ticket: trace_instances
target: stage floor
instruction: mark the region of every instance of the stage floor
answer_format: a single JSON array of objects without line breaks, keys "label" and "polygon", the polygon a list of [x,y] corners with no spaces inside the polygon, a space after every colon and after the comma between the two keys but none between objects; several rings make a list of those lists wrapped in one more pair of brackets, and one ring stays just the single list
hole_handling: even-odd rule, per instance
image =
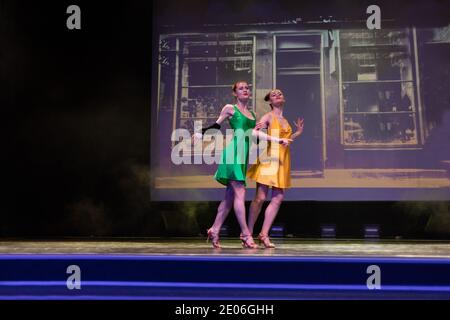
[{"label": "stage floor", "polygon": [[[184,300],[341,299],[450,299],[450,241],[392,241],[334,240],[275,238],[276,249],[242,249],[238,238],[222,239],[223,249],[214,249],[202,238],[165,239],[147,238],[125,238],[103,239],[90,239],[25,240],[11,239],[0,241],[0,300],[111,300],[143,299],[160,300]],[[73,279],[79,279],[79,289],[72,291]]]},{"label": "stage floor", "polygon": [[332,240],[272,238],[277,247],[273,249],[242,249],[238,238],[228,238],[220,240],[223,248],[219,249],[212,249],[211,243],[207,243],[205,238],[143,239],[115,238],[117,239],[94,239],[34,240],[22,240],[14,239],[0,241],[0,254],[91,254],[112,255],[120,254],[124,255],[207,256],[212,255],[235,256],[312,257],[389,257],[422,258],[450,258],[450,241],[442,241],[368,240]]}]

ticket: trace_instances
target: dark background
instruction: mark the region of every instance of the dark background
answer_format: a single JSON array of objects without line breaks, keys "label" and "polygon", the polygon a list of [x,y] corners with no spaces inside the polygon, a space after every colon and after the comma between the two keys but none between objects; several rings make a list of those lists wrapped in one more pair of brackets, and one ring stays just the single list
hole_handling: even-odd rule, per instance
[{"label": "dark background", "polygon": [[[307,18],[334,16],[350,21],[366,17],[365,10],[372,1],[310,1],[300,4],[296,1],[208,1],[204,0],[188,1],[26,1],[0,0],[0,102],[3,115],[3,178],[0,237],[47,237],[86,236],[104,237],[115,236],[139,237],[158,236],[194,236],[202,234],[213,220],[218,203],[159,203],[150,201],[150,141],[152,68],[157,50],[152,38],[162,25],[185,30],[201,23],[255,22],[266,21],[269,11],[276,22],[300,16]],[[384,237],[446,238],[450,235],[444,231],[435,232],[427,227],[434,212],[449,212],[449,203],[362,202],[344,203],[297,202],[283,204],[279,220],[292,228],[289,232],[304,237],[319,237],[318,224],[343,222],[337,236],[360,237],[362,223],[381,223]],[[399,25],[448,23],[449,1],[432,1],[441,15],[427,15],[429,1],[383,2],[383,18],[393,17]],[[67,7],[73,4],[81,6],[81,30],[66,29]],[[238,233],[235,218],[227,220],[234,233]]]},{"label": "dark background", "polygon": [[6,97],[2,104],[6,113],[4,136],[9,147],[3,157],[7,163],[4,167],[4,205],[0,233],[4,236],[102,235],[120,233],[142,233],[141,227],[151,234],[153,226],[151,214],[147,181],[141,181],[149,172],[151,63],[152,59],[152,2],[130,1],[76,1],[81,9],[81,30],[68,30],[66,26],[66,9],[74,1],[2,1],[1,62],[2,90]]}]

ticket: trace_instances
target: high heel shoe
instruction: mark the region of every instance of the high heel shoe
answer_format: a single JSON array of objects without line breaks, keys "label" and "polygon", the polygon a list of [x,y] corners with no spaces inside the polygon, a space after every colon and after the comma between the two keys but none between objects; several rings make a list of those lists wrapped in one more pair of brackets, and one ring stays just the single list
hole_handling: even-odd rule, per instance
[{"label": "high heel shoe", "polygon": [[269,236],[260,233],[258,236],[259,243],[264,245],[265,248],[275,248],[275,246],[270,240]]},{"label": "high heel shoe", "polygon": [[252,249],[258,248],[258,245],[254,243],[253,237],[250,235],[245,235],[247,236],[241,235],[240,237],[241,239],[243,248],[247,248]]},{"label": "high heel shoe", "polygon": [[221,246],[219,242],[219,237],[218,233],[214,232],[213,232],[212,228],[211,228],[207,230],[207,243],[210,239],[214,248],[221,248]]}]

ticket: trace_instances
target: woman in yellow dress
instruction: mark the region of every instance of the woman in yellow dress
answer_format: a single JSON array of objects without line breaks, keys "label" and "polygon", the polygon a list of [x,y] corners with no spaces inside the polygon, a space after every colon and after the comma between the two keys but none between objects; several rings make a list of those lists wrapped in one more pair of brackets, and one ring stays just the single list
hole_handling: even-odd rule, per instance
[{"label": "woman in yellow dress", "polygon": [[[272,187],[272,197],[269,205],[266,210],[263,225],[258,237],[261,243],[267,248],[274,248],[275,246],[270,240],[268,233],[275,219],[281,204],[284,198],[284,189],[291,187],[290,155],[289,144],[302,134],[304,120],[299,118],[294,123],[297,129],[295,133],[292,133],[292,129],[288,122],[283,116],[283,111],[285,100],[282,90],[277,89],[273,89],[266,95],[264,100],[269,102],[272,110],[264,115],[260,120],[254,130],[254,135],[261,139],[268,140],[268,145],[267,152],[262,154],[258,159],[256,164],[250,167],[247,173],[247,177],[255,181],[257,185],[255,197],[250,206],[250,211],[248,219],[248,227],[252,235],[254,226],[268,193],[269,188]],[[265,128],[269,129],[267,134],[259,130]],[[288,144],[279,142],[287,140]]]}]

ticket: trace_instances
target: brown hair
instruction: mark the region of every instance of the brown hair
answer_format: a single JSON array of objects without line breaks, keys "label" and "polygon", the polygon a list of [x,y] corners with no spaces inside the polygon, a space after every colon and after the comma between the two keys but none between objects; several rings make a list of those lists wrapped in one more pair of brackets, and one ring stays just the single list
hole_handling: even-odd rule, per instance
[{"label": "brown hair", "polygon": [[[277,89],[273,89],[271,90],[265,95],[264,100],[264,101],[268,102],[266,101],[270,101],[270,96],[273,91]],[[269,102],[269,106],[271,107],[272,110],[273,108],[273,107]]]}]

